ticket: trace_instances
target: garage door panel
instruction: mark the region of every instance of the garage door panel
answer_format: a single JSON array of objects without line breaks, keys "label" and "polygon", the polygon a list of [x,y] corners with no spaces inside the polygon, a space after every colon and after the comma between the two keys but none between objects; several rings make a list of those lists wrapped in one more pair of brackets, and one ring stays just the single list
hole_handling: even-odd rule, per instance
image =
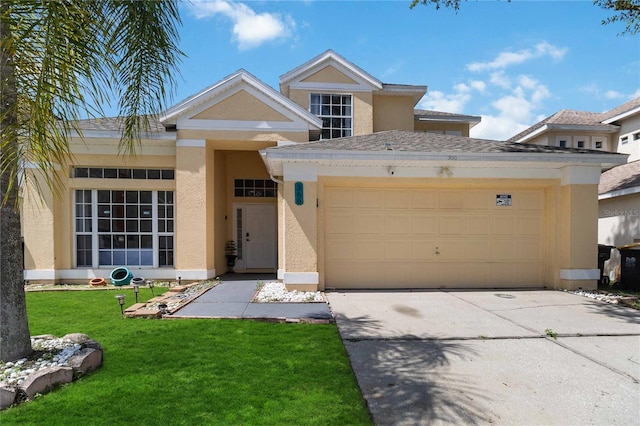
[{"label": "garage door panel", "polygon": [[356,234],[382,234],[384,221],[383,216],[379,215],[360,215],[357,219],[353,221],[353,232]]},{"label": "garage door panel", "polygon": [[465,221],[464,217],[460,216],[444,216],[439,218],[439,231],[440,235],[463,235],[465,228]]},{"label": "garage door panel", "polygon": [[438,208],[438,200],[436,191],[432,190],[416,190],[411,192],[411,209],[418,209],[429,210]]},{"label": "garage door panel", "polygon": [[389,215],[384,217],[384,233],[390,236],[395,235],[409,235],[412,229],[411,222],[408,215]]},{"label": "garage door panel", "polygon": [[345,259],[352,259],[354,256],[354,252],[353,241],[349,240],[332,239],[326,242],[326,252],[327,260],[332,261],[339,261]]},{"label": "garage door panel", "polygon": [[[406,210],[411,208],[411,203],[412,199],[410,191],[404,190],[387,190],[382,193],[383,208],[388,209],[396,210],[397,209]],[[378,196],[380,199],[380,194]]]},{"label": "garage door panel", "polygon": [[411,247],[406,241],[399,240],[401,241],[395,240],[397,241],[386,241],[384,244],[384,260],[405,261],[412,258]]},{"label": "garage door panel", "polygon": [[326,233],[336,235],[345,234],[352,234],[354,229],[354,216],[350,215],[340,214],[334,214],[327,218],[326,223]]},{"label": "garage door panel", "polygon": [[[446,190],[391,188],[337,188],[327,187],[324,207],[326,230],[325,235],[325,285],[329,288],[476,288],[539,286],[543,284],[544,254],[546,231],[544,190],[507,191],[503,190]],[[496,194],[512,194],[512,206],[496,206]]]},{"label": "garage door panel", "polygon": [[425,215],[419,214],[417,215],[411,216],[407,219],[411,222],[411,230],[413,235],[435,235],[437,232],[438,221],[436,215]]},{"label": "garage door panel", "polygon": [[382,208],[383,206],[379,191],[372,189],[359,189],[354,191],[353,196],[353,206],[356,208],[369,209],[376,208],[374,209]]}]

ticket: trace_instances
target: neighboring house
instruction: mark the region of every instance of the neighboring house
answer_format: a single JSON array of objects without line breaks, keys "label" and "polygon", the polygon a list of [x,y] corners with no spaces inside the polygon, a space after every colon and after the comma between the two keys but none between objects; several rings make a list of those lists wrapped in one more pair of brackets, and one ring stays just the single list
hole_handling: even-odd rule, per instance
[{"label": "neighboring house", "polygon": [[[562,146],[609,151],[628,155],[628,164],[621,165],[606,171],[602,175],[599,188],[598,243],[619,247],[640,241],[640,98],[636,98],[604,113],[563,110],[538,123],[513,137],[508,141],[561,147]],[[620,261],[619,254],[614,251],[611,260],[608,264],[607,271],[614,268]]]},{"label": "neighboring house", "polygon": [[624,155],[563,148],[539,147],[468,138],[469,129],[480,121],[479,117],[413,109],[426,92],[426,86],[385,84],[330,49],[280,77],[280,93],[242,69],[166,110],[150,133],[143,137],[140,154],[131,158],[118,155],[121,122],[118,118],[77,122],[81,134],[72,140],[73,161],[57,169],[65,188],[56,196],[46,190],[41,199],[32,189],[39,179],[36,171],[23,191],[23,233],[25,245],[25,280],[66,282],[107,276],[114,267],[124,265],[143,278],[195,280],[211,278],[226,271],[225,244],[232,239],[237,245],[236,272],[276,271],[289,288],[521,287],[592,288],[598,276],[594,254],[597,237],[597,186],[601,169],[624,163]]}]

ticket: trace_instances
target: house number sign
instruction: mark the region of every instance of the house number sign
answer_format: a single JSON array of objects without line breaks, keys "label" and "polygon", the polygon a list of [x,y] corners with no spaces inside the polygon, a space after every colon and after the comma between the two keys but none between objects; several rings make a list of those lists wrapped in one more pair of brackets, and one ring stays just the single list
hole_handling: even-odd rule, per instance
[{"label": "house number sign", "polygon": [[511,206],[512,204],[512,198],[511,194],[497,194],[496,197],[496,206]]},{"label": "house number sign", "polygon": [[303,205],[304,201],[304,196],[303,183],[301,182],[297,182],[294,184],[295,204],[298,205]]}]

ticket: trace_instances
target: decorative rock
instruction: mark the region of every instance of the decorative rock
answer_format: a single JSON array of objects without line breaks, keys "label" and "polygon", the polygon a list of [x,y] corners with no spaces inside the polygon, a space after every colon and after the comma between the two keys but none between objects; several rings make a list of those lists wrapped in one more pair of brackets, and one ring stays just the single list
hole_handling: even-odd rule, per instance
[{"label": "decorative rock", "polygon": [[101,352],[103,351],[101,344],[94,340],[90,339],[90,340],[84,342],[82,345],[83,348],[88,348],[95,349]]},{"label": "decorative rock", "polygon": [[0,411],[10,407],[15,401],[17,392],[16,388],[8,388],[0,385]]},{"label": "decorative rock", "polygon": [[20,387],[29,399],[33,399],[34,396],[39,393],[44,393],[57,385],[69,383],[73,380],[73,368],[57,366],[43,369],[31,375],[24,381]]},{"label": "decorative rock", "polygon": [[72,342],[82,344],[91,339],[88,335],[81,333],[72,333],[66,335],[61,338],[64,340],[68,340]]},{"label": "decorative rock", "polygon": [[102,351],[91,348],[84,348],[69,359],[68,364],[69,367],[73,368],[75,373],[85,374],[95,370],[101,366],[102,362]]},{"label": "decorative rock", "polygon": [[31,336],[31,339],[34,340],[43,340],[56,339],[57,337],[53,335],[49,334],[42,334],[44,335]]}]

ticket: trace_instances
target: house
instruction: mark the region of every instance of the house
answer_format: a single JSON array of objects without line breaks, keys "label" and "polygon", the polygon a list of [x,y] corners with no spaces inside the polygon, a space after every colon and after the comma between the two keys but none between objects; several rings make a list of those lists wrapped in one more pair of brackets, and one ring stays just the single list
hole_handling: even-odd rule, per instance
[{"label": "house", "polygon": [[46,192],[40,198],[32,189],[38,182],[38,172],[32,172],[23,191],[23,227],[26,281],[68,282],[108,276],[115,266],[126,266],[137,276],[153,279],[201,280],[214,277],[226,271],[225,246],[229,240],[237,244],[236,272],[274,272],[290,288],[314,290],[327,288],[528,287],[593,287],[597,278],[595,255],[598,181],[601,169],[624,163],[624,155],[576,149],[532,146],[468,138],[470,128],[479,122],[479,117],[414,109],[427,90],[426,86],[384,83],[330,49],[281,76],[278,92],[243,69],[167,109],[144,137],[137,157],[119,156],[120,119],[88,120],[77,123],[80,132],[72,141],[73,161],[55,169],[65,186],[59,195]]},{"label": "house", "polygon": [[[609,111],[603,113],[563,110],[534,125],[508,140],[517,143],[529,143],[539,145],[562,146],[610,151],[628,155],[628,163],[604,171],[601,178],[598,193],[599,206],[598,223],[598,243],[619,247],[634,243],[640,242],[640,98],[635,98]],[[619,252],[613,250],[612,257],[605,269],[605,273],[610,274],[620,262]]]}]

